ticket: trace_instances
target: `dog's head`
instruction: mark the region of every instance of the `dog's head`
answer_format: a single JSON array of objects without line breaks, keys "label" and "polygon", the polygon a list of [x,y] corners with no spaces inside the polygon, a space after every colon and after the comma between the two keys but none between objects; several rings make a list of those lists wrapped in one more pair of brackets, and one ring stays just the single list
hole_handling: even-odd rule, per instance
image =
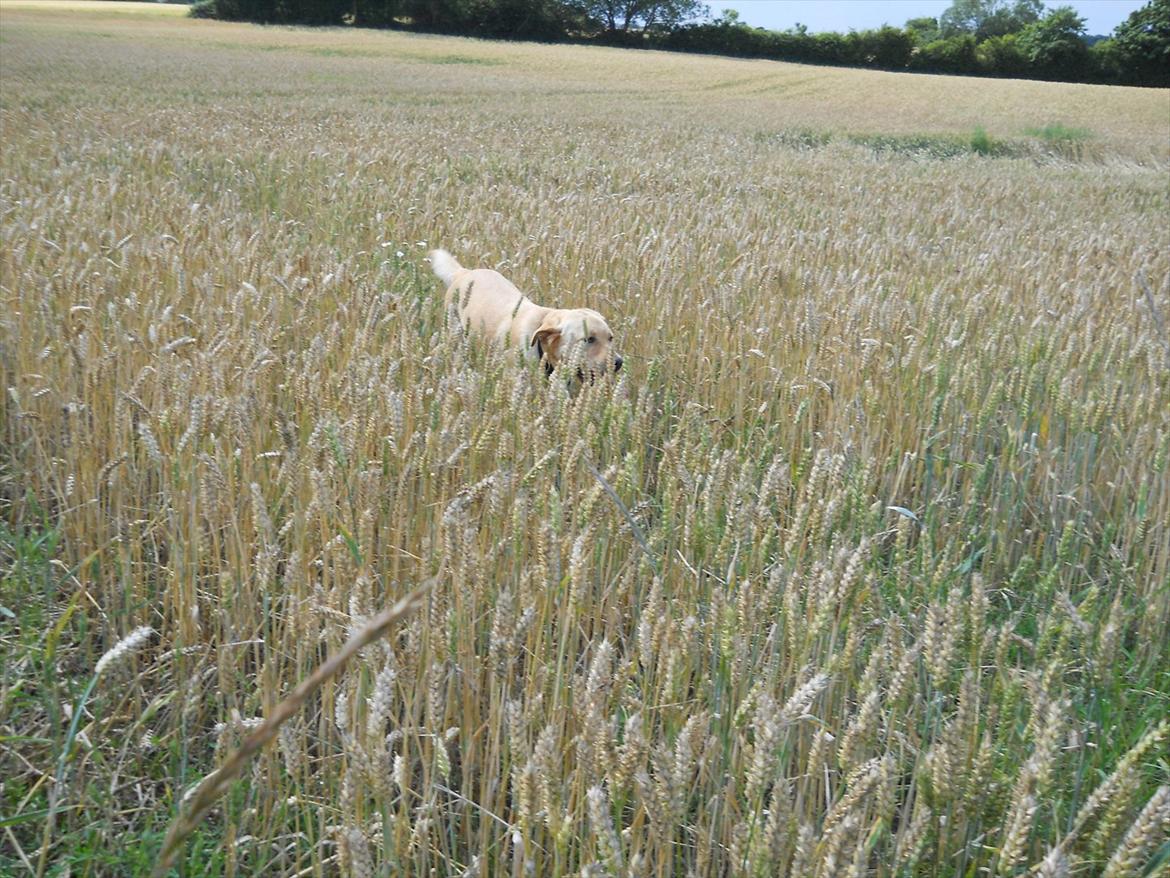
[{"label": "dog's head", "polygon": [[613,347],[614,335],[603,317],[593,309],[557,309],[550,311],[534,334],[531,342],[539,356],[543,356],[551,368],[562,362],[576,362],[582,379],[588,372],[590,377],[621,369],[623,360]]}]

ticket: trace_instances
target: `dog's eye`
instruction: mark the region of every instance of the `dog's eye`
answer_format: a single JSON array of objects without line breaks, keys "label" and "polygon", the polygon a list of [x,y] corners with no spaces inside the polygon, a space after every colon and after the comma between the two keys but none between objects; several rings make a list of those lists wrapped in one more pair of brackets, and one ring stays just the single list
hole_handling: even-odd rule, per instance
[{"label": "dog's eye", "polygon": [[608,340],[611,342],[613,341],[614,337],[611,333]]},{"label": "dog's eye", "polygon": [[590,336],[587,340],[587,344],[592,344],[596,343],[596,339],[597,340],[595,336]]}]

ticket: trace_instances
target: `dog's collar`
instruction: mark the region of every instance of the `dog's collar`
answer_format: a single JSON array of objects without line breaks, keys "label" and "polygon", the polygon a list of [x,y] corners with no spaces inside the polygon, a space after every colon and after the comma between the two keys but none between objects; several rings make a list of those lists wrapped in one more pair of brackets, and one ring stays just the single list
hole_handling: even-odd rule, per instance
[{"label": "dog's collar", "polygon": [[542,362],[547,376],[551,376],[554,371],[554,367],[545,357],[543,348],[539,336],[534,336],[533,341],[538,353],[538,361]]}]

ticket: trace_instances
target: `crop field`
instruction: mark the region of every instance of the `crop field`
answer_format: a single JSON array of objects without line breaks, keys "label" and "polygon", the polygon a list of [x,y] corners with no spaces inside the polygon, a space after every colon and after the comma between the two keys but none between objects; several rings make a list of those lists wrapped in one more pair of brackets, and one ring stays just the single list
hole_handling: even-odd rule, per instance
[{"label": "crop field", "polygon": [[[18,876],[148,876],[172,821],[181,876],[1065,876],[1165,876],[1170,858],[1170,152],[1167,91],[893,74],[658,53],[190,21],[178,7],[0,1],[0,874]],[[582,385],[470,338],[448,315],[424,254],[441,245],[469,266],[495,266],[542,304],[596,307],[614,328],[626,367],[613,379]],[[228,762],[302,682],[404,596],[411,611],[287,703],[274,741],[245,764]]]}]

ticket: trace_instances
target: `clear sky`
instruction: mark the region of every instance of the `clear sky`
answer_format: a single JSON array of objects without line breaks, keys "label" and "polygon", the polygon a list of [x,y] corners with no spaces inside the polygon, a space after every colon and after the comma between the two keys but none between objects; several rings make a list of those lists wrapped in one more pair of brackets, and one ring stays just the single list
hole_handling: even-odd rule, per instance
[{"label": "clear sky", "polygon": [[[807,26],[810,31],[840,31],[878,27],[883,24],[902,25],[907,19],[925,16],[937,17],[951,5],[950,0],[706,0],[714,18],[725,8],[736,9],[745,24],[776,30],[786,30],[798,22]],[[1132,12],[1145,5],[1146,0],[1045,0],[1048,8],[1065,5],[1071,6],[1085,19],[1088,33],[1107,35]]]}]

